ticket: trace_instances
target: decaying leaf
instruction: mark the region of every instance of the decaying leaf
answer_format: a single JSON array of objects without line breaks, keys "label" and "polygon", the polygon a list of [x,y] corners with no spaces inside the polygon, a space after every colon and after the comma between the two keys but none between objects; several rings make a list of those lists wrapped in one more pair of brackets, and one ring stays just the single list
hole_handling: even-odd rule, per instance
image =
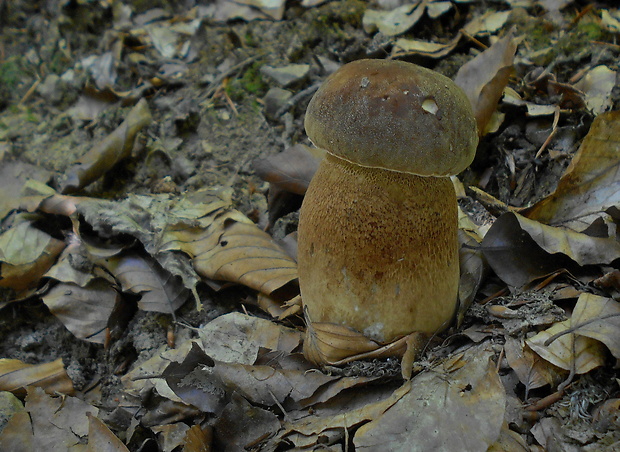
[{"label": "decaying leaf", "polygon": [[213,438],[212,428],[208,426],[203,428],[199,425],[194,425],[189,428],[182,442],[185,452],[211,452],[211,445]]},{"label": "decaying leaf", "polygon": [[19,291],[33,288],[52,265],[65,246],[64,242],[56,239],[33,226],[33,221],[21,221],[0,236],[0,287],[7,287]]},{"label": "decaying leaf", "polygon": [[179,279],[175,278],[158,264],[154,259],[134,253],[112,257],[106,260],[105,266],[121,284],[123,291],[141,295],[138,305],[142,310],[166,313],[174,313],[187,300],[189,292],[181,283]]},{"label": "decaying leaf", "polygon": [[[220,450],[236,450],[240,451],[253,449],[261,442],[267,439],[272,435],[276,433],[280,427],[280,421],[276,415],[270,411],[252,405],[240,395],[235,393],[230,402],[226,407],[214,427],[215,432],[221,443],[226,445]],[[244,419],[244,422],[239,422],[239,419]]]},{"label": "decaying leaf", "polygon": [[13,415],[7,422],[0,433],[0,450],[6,451],[25,452],[29,452],[35,450],[34,443],[34,438],[28,412],[24,410]]},{"label": "decaying leaf", "polygon": [[481,247],[479,246],[482,239],[477,233],[475,229],[465,229],[461,216],[469,217],[459,209],[459,225],[458,236],[460,247],[459,253],[460,269],[459,292],[459,304],[457,316],[457,325],[461,326],[465,313],[470,307],[479,288],[488,272],[488,265],[482,251]]},{"label": "decaying leaf", "polygon": [[70,450],[77,445],[82,444],[89,432],[89,422],[87,413],[96,416],[100,410],[77,398],[69,396],[59,397],[52,397],[48,395],[40,388],[33,388],[28,390],[25,408],[29,412],[34,439],[35,450]]},{"label": "decaying leaf", "polygon": [[610,109],[613,103],[612,95],[612,91],[616,85],[617,72],[610,69],[604,65],[600,65],[589,70],[579,82],[574,86],[578,89],[584,92],[586,96],[585,101],[587,106],[594,114],[598,115]]},{"label": "decaying leaf", "polygon": [[554,387],[566,378],[566,374],[563,370],[556,367],[543,360],[527,346],[523,342],[513,338],[508,337],[504,346],[505,354],[509,365],[515,372],[526,389],[526,399],[528,391],[547,385]]},{"label": "decaying leaf", "polygon": [[608,264],[620,257],[620,245],[615,238],[594,237],[564,228],[549,226],[527,218],[510,211],[497,219],[485,236],[482,245],[485,257],[497,275],[508,284],[518,287],[562,268],[571,268],[577,265]]},{"label": "decaying leaf", "polygon": [[381,415],[358,429],[353,439],[357,451],[389,450],[394,451],[476,451],[487,450],[499,437],[504,418],[505,406],[505,391],[494,363],[491,359],[494,354],[486,344],[480,347],[474,347],[466,352],[465,365],[446,376],[436,369],[421,373],[411,380],[411,390]]},{"label": "decaying leaf", "polygon": [[280,153],[261,160],[254,160],[253,167],[257,175],[279,189],[300,195],[305,194],[308,185],[319,165],[320,159],[315,156],[317,148],[311,148],[302,144],[296,144]]},{"label": "decaying leaf", "polygon": [[516,40],[513,32],[509,32],[489,48],[462,66],[459,70],[454,80],[464,91],[472,104],[478,127],[479,134],[484,135],[489,132],[488,127],[495,112],[500,99],[511,75],[514,71],[513,66],[514,58],[517,48]]},{"label": "decaying leaf", "polygon": [[0,219],[4,218],[10,211],[19,207],[23,188],[28,181],[32,180],[44,183],[51,177],[50,173],[46,170],[38,166],[19,161],[10,161],[0,158],[0,181],[3,181],[0,185]]},{"label": "decaying leaf", "polygon": [[53,314],[77,337],[91,342],[103,344],[106,339],[106,329],[109,325],[110,318],[120,298],[118,292],[105,280],[96,278],[83,287],[69,283],[61,283],[55,286],[46,294],[42,297],[43,301]]},{"label": "decaying leaf", "polygon": [[301,333],[293,329],[284,327],[273,322],[239,313],[234,312],[216,318],[199,329],[198,333],[205,351],[213,359],[222,362],[244,364],[254,364],[261,349],[273,350],[289,354],[301,344]]},{"label": "decaying leaf", "polygon": [[367,33],[372,33],[377,30],[387,36],[395,36],[404,33],[416,24],[423,15],[430,0],[417,0],[412,3],[400,6],[390,11],[384,11],[368,9],[364,12],[363,23],[364,28]]},{"label": "decaying leaf", "polygon": [[99,419],[89,412],[86,413],[89,421],[88,442],[87,452],[129,452],[129,450],[117,436],[113,434],[111,430]]},{"label": "decaying leaf", "polygon": [[558,322],[548,329],[539,333],[533,337],[526,340],[527,345],[542,358],[556,366],[566,370],[574,370],[576,374],[584,374],[595,368],[603,365],[605,360],[605,349],[602,343],[596,340],[583,336],[578,336],[573,333],[561,334],[567,331],[572,331],[571,319],[562,322]]},{"label": "decaying leaf", "polygon": [[193,257],[193,264],[199,274],[205,277],[217,280],[223,280],[242,284],[264,293],[270,294],[297,279],[296,263],[274,242],[272,238],[239,212],[231,210],[215,217],[208,226],[199,228],[177,225],[167,231],[169,238],[166,249],[180,249]]},{"label": "decaying leaf", "polygon": [[396,40],[393,47],[391,57],[398,58],[411,55],[420,55],[432,58],[440,58],[444,57],[453,51],[460,41],[464,33],[470,36],[485,36],[493,33],[502,28],[508,19],[510,11],[487,11],[489,12],[475,18],[463,27],[462,31],[458,33],[450,40],[446,43],[438,43],[406,38],[400,38]]},{"label": "decaying leaf", "polygon": [[396,389],[389,385],[383,385],[379,387],[366,387],[364,391],[342,394],[329,402],[315,406],[312,414],[308,415],[307,409],[289,413],[289,420],[285,422],[277,436],[268,446],[274,447],[284,441],[291,441],[295,444],[316,444],[319,440],[319,436],[335,429],[343,430],[355,427],[364,422],[377,418],[404,396],[411,391],[411,383],[408,382]]},{"label": "decaying leaf", "polygon": [[180,402],[182,401],[168,385],[165,379],[160,378],[167,367],[172,363],[178,363],[183,361],[194,346],[194,341],[189,340],[178,344],[177,348],[171,349],[166,345],[161,346],[152,357],[143,362],[122,377],[121,381],[125,392],[132,397],[140,397],[140,394],[150,390],[154,387],[159,395],[175,402]]},{"label": "decaying leaf", "polygon": [[529,218],[550,225],[561,225],[576,231],[583,231],[591,225],[595,219],[605,215],[604,211],[620,205],[620,172],[618,168],[620,161],[620,112],[616,111],[602,114],[596,117],[587,135],[558,184],[556,190],[550,195],[522,213]]},{"label": "decaying leaf", "polygon": [[52,362],[35,365],[25,363],[16,359],[0,359],[0,390],[23,394],[27,386],[35,386],[43,389],[50,394],[57,393],[70,395],[74,393],[73,383],[68,376],[65,369],[61,358]]},{"label": "decaying leaf", "polygon": [[571,317],[571,324],[576,334],[598,340],[607,346],[615,358],[620,359],[620,303],[612,299],[586,293],[580,295]]},{"label": "decaying leaf", "polygon": [[152,121],[151,114],[146,100],[142,99],[130,112],[122,124],[107,137],[78,160],[73,167],[67,170],[65,178],[59,185],[59,191],[64,194],[72,193],[88,185],[103,175],[120,161],[126,158],[131,154],[137,134]]}]

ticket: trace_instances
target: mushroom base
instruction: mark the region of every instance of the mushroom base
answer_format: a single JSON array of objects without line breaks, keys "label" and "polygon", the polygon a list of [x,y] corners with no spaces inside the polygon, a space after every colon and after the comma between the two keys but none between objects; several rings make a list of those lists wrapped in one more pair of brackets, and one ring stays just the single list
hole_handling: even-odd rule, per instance
[{"label": "mushroom base", "polygon": [[300,290],[309,321],[340,324],[358,331],[374,341],[386,343],[413,332],[434,333],[448,327],[456,310],[459,275],[456,196],[452,183],[448,177],[425,177],[373,168],[361,167],[328,154],[310,184],[301,209],[298,233],[298,261]]}]

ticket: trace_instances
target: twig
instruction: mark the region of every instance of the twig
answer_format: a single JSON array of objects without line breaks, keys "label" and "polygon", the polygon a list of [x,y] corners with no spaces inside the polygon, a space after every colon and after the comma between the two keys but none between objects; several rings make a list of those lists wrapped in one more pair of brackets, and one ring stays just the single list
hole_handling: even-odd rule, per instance
[{"label": "twig", "polygon": [[204,93],[207,98],[211,97],[217,90],[224,80],[243,68],[252,63],[263,56],[263,54],[258,54],[246,59],[239,63],[231,67],[227,70],[216,76],[214,80],[209,84]]},{"label": "twig", "polygon": [[542,153],[546,148],[549,144],[554,136],[557,130],[557,126],[559,121],[560,115],[560,110],[559,106],[556,106],[554,116],[554,118],[551,131],[547,138],[538,151],[535,156],[535,158],[539,158]]},{"label": "twig", "polygon": [[294,95],[289,99],[287,101],[283,106],[278,109],[275,116],[278,118],[284,114],[292,107],[298,103],[303,98],[311,96],[318,89],[322,82],[318,82],[305,89]]}]

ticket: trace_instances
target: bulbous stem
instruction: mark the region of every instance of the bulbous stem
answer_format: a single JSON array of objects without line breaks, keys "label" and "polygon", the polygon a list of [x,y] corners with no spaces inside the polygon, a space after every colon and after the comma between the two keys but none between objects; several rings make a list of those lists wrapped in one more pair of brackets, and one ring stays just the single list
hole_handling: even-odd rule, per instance
[{"label": "bulbous stem", "polygon": [[455,191],[449,177],[425,177],[373,168],[361,167],[328,154],[310,184],[301,209],[298,234],[298,255],[299,277],[302,299],[311,321],[341,324],[359,331],[371,339],[385,343],[412,332],[434,333],[448,326],[456,308],[459,273],[457,233],[457,212]]}]

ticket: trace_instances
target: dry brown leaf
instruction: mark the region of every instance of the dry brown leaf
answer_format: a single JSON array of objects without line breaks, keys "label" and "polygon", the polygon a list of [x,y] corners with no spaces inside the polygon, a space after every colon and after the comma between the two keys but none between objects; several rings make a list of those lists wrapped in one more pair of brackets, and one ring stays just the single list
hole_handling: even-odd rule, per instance
[{"label": "dry brown leaf", "polygon": [[465,230],[459,227],[458,236],[460,246],[459,255],[460,266],[459,297],[459,304],[457,316],[457,327],[462,324],[465,314],[471,305],[489,269],[480,246],[481,238],[475,231]]},{"label": "dry brown leaf", "polygon": [[509,428],[507,422],[504,422],[501,429],[500,436],[496,442],[490,446],[487,452],[531,452],[526,440],[520,435]]},{"label": "dry brown leaf", "polygon": [[214,429],[217,436],[225,445],[224,450],[237,451],[256,450],[258,444],[277,432],[281,427],[280,421],[276,415],[270,411],[252,405],[241,396],[236,393],[232,395],[232,399],[214,425]]},{"label": "dry brown leaf", "polygon": [[174,423],[156,426],[155,426],[150,429],[157,434],[159,443],[162,451],[166,452],[175,450],[178,447],[183,445],[184,439],[186,434],[190,428],[190,426],[183,422],[174,422]]},{"label": "dry brown leaf", "polygon": [[576,231],[583,231],[588,227],[608,209],[620,205],[620,172],[618,168],[620,161],[618,149],[620,140],[620,112],[615,111],[602,114],[596,117],[587,135],[558,184],[556,190],[550,195],[522,213],[529,218],[550,225],[561,225]]},{"label": "dry brown leaf", "polygon": [[171,237],[166,247],[180,249],[193,257],[193,264],[197,272],[204,277],[242,284],[269,295],[297,279],[297,265],[269,235],[261,230],[253,223],[239,212],[232,210],[216,217],[206,229],[183,227],[179,225],[166,232]]},{"label": "dry brown leaf", "polygon": [[46,233],[34,227],[32,221],[21,221],[17,225],[0,235],[0,287],[7,287],[19,291],[35,287],[41,278],[53,264],[56,258],[65,247],[65,243],[52,237]]},{"label": "dry brown leaf", "polygon": [[167,345],[163,345],[154,353],[152,357],[143,362],[121,378],[124,392],[130,396],[138,398],[146,392],[150,391],[154,388],[159,395],[175,402],[182,402],[182,399],[178,397],[163,378],[159,378],[170,364],[174,362],[177,363],[183,361],[191,350],[196,342],[189,340],[178,344],[175,349],[170,349]]},{"label": "dry brown leaf", "polygon": [[394,391],[389,385],[374,388],[366,387],[361,391],[350,394],[344,394],[324,404],[320,404],[315,407],[313,414],[308,415],[307,409],[297,412],[289,413],[291,421],[285,421],[283,427],[278,436],[278,440],[286,438],[293,432],[308,436],[321,433],[327,430],[337,428],[341,429],[354,427],[363,422],[377,418],[404,396],[410,392],[412,383],[408,381]]},{"label": "dry brown leaf", "polygon": [[216,362],[214,368],[205,373],[206,381],[213,374],[222,381],[227,388],[232,388],[250,402],[263,406],[271,406],[278,403],[283,404],[289,399],[296,402],[309,398],[314,395],[319,388],[339,378],[335,376],[329,376],[319,372],[308,372],[299,370],[279,369],[268,366],[248,365]]},{"label": "dry brown leaf", "polygon": [[173,313],[182,306],[189,296],[189,291],[184,287],[179,279],[174,277],[164,269],[153,259],[134,252],[121,256],[116,256],[106,259],[104,265],[120,283],[124,292],[130,292],[141,296],[138,305],[141,310],[165,313]]},{"label": "dry brown leaf", "polygon": [[7,161],[0,158],[0,220],[4,218],[11,210],[16,209],[20,206],[20,196],[23,195],[22,190],[26,183],[31,180],[44,183],[52,177],[49,172],[41,167],[18,161]]},{"label": "dry brown leaf", "polygon": [[40,387],[50,394],[57,393],[70,395],[74,393],[73,385],[71,380],[68,376],[65,369],[61,358],[54,360],[56,361],[36,365],[28,364],[16,359],[0,359],[0,390],[4,391],[8,391],[19,394],[24,394],[26,387],[31,386]]},{"label": "dry brown leaf", "polygon": [[585,93],[585,101],[589,110],[594,114],[598,115],[610,109],[613,104],[612,91],[616,84],[616,80],[617,72],[610,69],[604,65],[599,65],[589,70],[579,82],[574,87]]},{"label": "dry brown leaf", "polygon": [[534,220],[529,219],[513,212],[520,226],[542,249],[551,254],[562,253],[580,265],[609,264],[620,257],[620,244],[615,237],[595,237],[560,227],[549,226]]},{"label": "dry brown leaf", "polygon": [[120,298],[118,292],[105,280],[97,278],[91,281],[84,287],[69,283],[61,283],[55,286],[41,298],[53,314],[77,337],[95,343],[103,344],[106,339],[106,329],[109,325],[111,316]]},{"label": "dry brown leaf", "polygon": [[[605,348],[601,342],[584,336],[578,336],[571,332],[571,320],[567,320],[562,322],[558,322],[548,329],[539,333],[533,337],[526,340],[527,345],[542,358],[556,366],[569,371],[574,368],[575,374],[584,374],[595,368],[603,365],[605,361]],[[568,334],[560,334],[566,332]]]},{"label": "dry brown leaf", "polygon": [[509,32],[489,48],[462,66],[455,77],[454,82],[463,89],[472,104],[477,122],[479,135],[484,135],[489,132],[487,128],[510,77],[514,70],[513,64],[517,46],[513,31]]},{"label": "dry brown leaf", "polygon": [[363,17],[363,26],[366,33],[373,33],[378,30],[381,33],[387,36],[395,36],[404,33],[416,24],[423,15],[430,0],[416,0],[414,2],[401,6],[389,11],[385,11],[369,9],[366,10]]},{"label": "dry brown leaf", "polygon": [[86,413],[89,420],[88,441],[87,452],[129,452],[129,450],[117,436],[113,434],[111,430],[99,419],[89,412]]},{"label": "dry brown leaf", "polygon": [[48,396],[41,388],[29,388],[25,406],[30,415],[34,437],[35,450],[49,451],[60,450],[72,450],[71,448],[83,443],[89,432],[89,425],[87,414],[97,415],[99,410],[83,401],[72,396],[56,397]]},{"label": "dry brown leaf", "polygon": [[32,430],[29,413],[24,410],[13,415],[4,426],[2,431],[0,433],[0,450],[4,451],[19,452],[31,452],[35,450],[34,445],[34,436]]},{"label": "dry brown leaf", "polygon": [[212,450],[211,446],[213,433],[211,427],[205,427],[204,429],[199,425],[194,425],[189,428],[183,440],[184,452],[211,452]]},{"label": "dry brown leaf", "polygon": [[317,322],[307,321],[306,334],[303,345],[304,355],[309,361],[318,365],[333,364],[350,357],[377,350],[381,345],[365,336],[361,333],[345,326],[331,323]]},{"label": "dry brown leaf", "polygon": [[400,58],[412,55],[420,55],[437,59],[445,57],[455,49],[459,42],[462,36],[459,32],[452,40],[445,43],[438,43],[406,38],[400,38],[395,41],[392,50],[391,56],[394,58]]},{"label": "dry brown leaf", "polygon": [[415,452],[434,451],[484,451],[498,440],[504,418],[506,397],[504,388],[492,358],[494,353],[487,343],[465,351],[465,365],[449,374],[444,375],[436,369],[421,373],[411,380],[411,390],[381,415],[358,429],[353,439],[357,451],[371,451],[382,450]]},{"label": "dry brown leaf", "polygon": [[130,155],[138,132],[151,123],[152,117],[146,100],[142,99],[129,113],[127,117],[119,127],[84,155],[70,168],[66,171],[64,179],[59,184],[59,192],[66,194],[75,192],[96,180],[112,168],[116,164]]},{"label": "dry brown leaf", "polygon": [[288,354],[301,344],[301,335],[299,331],[276,324],[270,321],[234,312],[219,317],[206,324],[197,331],[205,351],[210,357],[217,361],[241,364],[255,364],[260,349],[279,351]]},{"label": "dry brown leaf", "polygon": [[278,188],[295,194],[304,195],[309,183],[317,169],[320,161],[310,150],[308,146],[301,144],[296,144],[280,153],[260,160],[255,160],[252,165],[257,175],[266,181]]},{"label": "dry brown leaf", "polygon": [[615,238],[594,237],[567,229],[549,226],[522,216],[516,213],[510,212],[498,218],[482,240],[482,247],[486,259],[496,274],[504,281],[513,286],[518,287],[563,268],[570,269],[578,265],[608,264],[620,257],[620,245]]},{"label": "dry brown leaf", "polygon": [[620,360],[620,303],[612,299],[586,293],[580,295],[571,317],[571,324],[576,334],[598,340],[606,345],[614,356]]},{"label": "dry brown leaf", "polygon": [[513,338],[507,337],[504,347],[506,358],[510,367],[514,370],[522,384],[525,386],[526,394],[531,390],[547,385],[553,387],[562,382],[566,376],[564,371],[552,365],[545,361],[538,355],[530,350],[523,342]]}]

